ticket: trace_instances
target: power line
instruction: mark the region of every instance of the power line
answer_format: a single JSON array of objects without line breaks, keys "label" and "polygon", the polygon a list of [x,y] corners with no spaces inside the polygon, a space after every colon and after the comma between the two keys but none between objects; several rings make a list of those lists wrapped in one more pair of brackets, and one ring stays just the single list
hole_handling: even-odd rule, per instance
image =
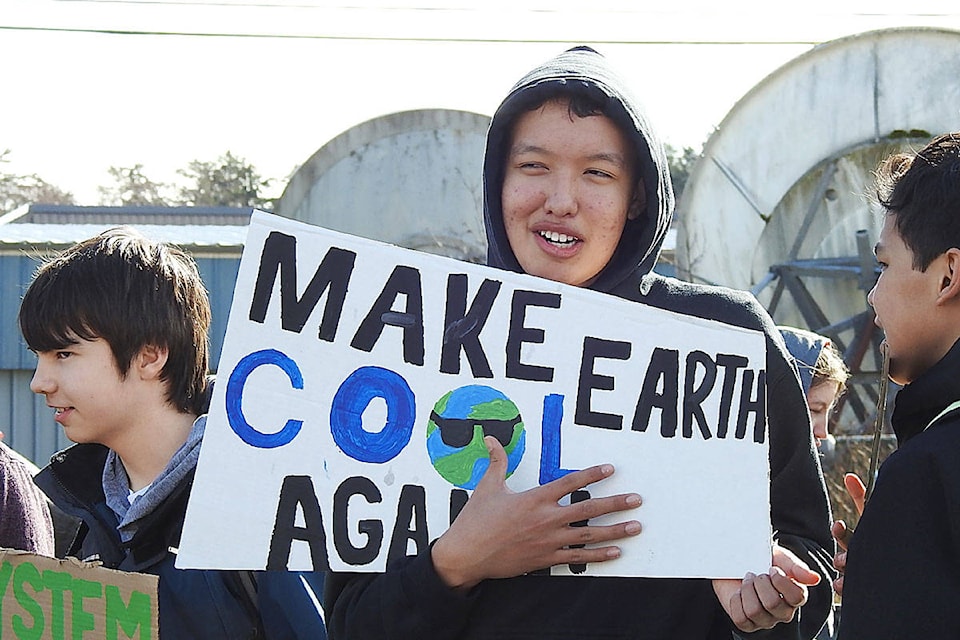
[{"label": "power line", "polygon": [[[272,39],[348,41],[445,43],[516,44],[567,44],[574,41],[570,39],[550,38],[526,38],[522,39],[504,38],[393,36],[376,36],[317,34],[219,33],[208,32],[168,31],[153,31],[134,29],[85,28],[69,27],[39,27],[0,25],[0,30],[13,31],[66,33],[81,33],[132,36],[159,36],[219,38]],[[810,39],[794,40],[687,40],[659,39],[627,40],[602,38],[587,40],[593,43],[615,45],[816,45],[823,41]],[[577,38],[577,42],[587,39]]]},{"label": "power line", "polygon": [[[104,35],[173,37],[381,42],[512,44],[524,43],[541,44],[563,44],[572,42],[571,38],[545,37],[506,38],[461,36],[375,35],[316,33],[224,32],[200,30],[157,30],[133,28],[24,26],[0,25],[0,30],[100,34]],[[301,9],[327,11],[399,12],[408,13],[459,14],[482,13],[484,8],[472,6],[451,7],[426,6],[430,0],[422,0],[415,6],[385,6],[381,4],[366,6],[348,4],[348,0],[336,6],[323,5],[301,0],[271,2],[260,0],[183,0],[52,0],[61,3],[107,4],[174,7],[182,8],[213,7],[240,9],[256,8],[267,9]],[[680,39],[672,37],[631,39],[605,38],[594,39],[581,36],[574,38],[577,42],[587,41],[599,44],[620,45],[732,45],[811,46],[823,43],[825,38],[735,39],[718,37],[687,39]],[[938,22],[953,19],[960,19],[960,13],[894,13],[853,11],[849,12],[839,11],[820,15],[853,19],[861,18],[934,19]],[[591,10],[589,14],[620,14],[630,16],[683,16],[691,14],[689,10],[679,9],[652,10],[629,8],[625,9],[600,7]],[[574,13],[561,8],[534,8],[516,12],[532,15],[550,14],[554,17]]]},{"label": "power line", "polygon": [[[331,7],[315,4],[295,4],[252,2],[240,2],[218,1],[180,2],[173,0],[52,0],[56,2],[111,4],[117,4],[183,7],[230,7],[282,9],[286,8],[303,9],[353,9],[359,7]],[[378,10],[389,10],[385,7]]]},{"label": "power line", "polygon": [[[214,0],[52,0],[58,2],[101,4],[152,5],[179,7],[218,7],[235,8],[240,7],[282,9],[290,8],[299,9],[315,9],[335,11],[389,11],[467,13],[483,11],[482,5],[458,7],[440,6],[425,6],[423,2],[416,6],[381,5],[361,6],[354,4],[344,4],[332,6],[328,3],[310,3],[266,2]],[[960,18],[960,13],[953,11],[907,11],[887,12],[875,11],[845,11],[841,9],[836,11],[814,11],[812,15],[852,18],[936,18],[941,19]],[[688,8],[671,9],[601,8],[591,8],[588,13],[673,16],[689,15],[692,11]],[[563,8],[540,8],[526,9],[524,13],[550,14],[574,13]],[[777,15],[784,15],[781,6],[773,5],[774,11]],[[752,9],[752,15],[765,12]],[[717,13],[709,11],[695,11],[692,13]],[[805,11],[804,15],[811,15],[810,11]]]}]

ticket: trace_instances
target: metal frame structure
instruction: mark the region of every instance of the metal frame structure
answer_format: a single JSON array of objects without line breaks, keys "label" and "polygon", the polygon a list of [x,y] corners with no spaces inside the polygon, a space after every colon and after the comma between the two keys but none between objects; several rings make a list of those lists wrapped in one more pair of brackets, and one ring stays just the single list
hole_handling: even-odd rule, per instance
[{"label": "metal frame structure", "polygon": [[[866,301],[866,295],[873,287],[880,274],[865,230],[858,231],[856,235],[857,256],[820,259],[796,259],[795,255],[803,240],[816,207],[811,207],[791,251],[792,259],[770,266],[770,275],[751,291],[756,295],[772,284],[774,288],[767,310],[773,317],[785,293],[789,294],[810,330],[830,338],[837,347],[851,373],[847,393],[841,397],[836,415],[845,402],[849,404],[863,430],[875,420],[880,376],[880,371],[863,368],[865,357],[872,349],[875,363],[881,361],[879,347],[883,339],[874,322],[875,314]],[[831,321],[803,283],[805,278],[852,279],[857,280],[857,289],[864,291],[864,310],[853,315],[836,321]],[[829,183],[827,179],[820,182],[825,187]],[[852,337],[844,338],[852,330]],[[821,201],[818,196],[813,202]]]}]

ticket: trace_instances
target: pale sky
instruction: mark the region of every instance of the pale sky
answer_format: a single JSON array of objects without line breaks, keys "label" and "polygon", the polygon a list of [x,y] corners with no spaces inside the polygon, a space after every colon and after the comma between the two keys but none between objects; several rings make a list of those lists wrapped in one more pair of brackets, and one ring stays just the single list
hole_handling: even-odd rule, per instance
[{"label": "pale sky", "polygon": [[33,173],[74,194],[80,204],[97,204],[97,186],[110,184],[108,167],[141,164],[151,179],[171,182],[191,160],[214,160],[228,150],[252,163],[264,177],[276,179],[276,197],[290,172],[336,135],[371,118],[407,109],[450,108],[490,115],[512,84],[526,71],[573,44],[591,44],[611,60],[647,107],[652,120],[670,145],[699,148],[737,100],[776,68],[825,41],[870,30],[903,26],[933,26],[960,30],[960,6],[954,1],[808,0],[789,9],[779,2],[680,0],[659,3],[630,1],[504,0],[4,0],[0,14],[0,58],[3,62],[4,99],[0,104],[0,150],[12,150],[2,172]]}]

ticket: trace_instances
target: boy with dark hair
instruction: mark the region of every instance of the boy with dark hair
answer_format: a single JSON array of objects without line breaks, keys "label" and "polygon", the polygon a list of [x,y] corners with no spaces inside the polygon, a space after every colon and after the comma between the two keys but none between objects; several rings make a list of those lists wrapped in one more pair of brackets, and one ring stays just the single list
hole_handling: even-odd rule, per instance
[{"label": "boy with dark hair", "polygon": [[882,272],[867,298],[876,313],[876,325],[883,329],[889,353],[891,380],[903,386],[897,395],[891,421],[899,447],[883,464],[846,553],[838,554],[837,567],[844,571],[840,637],[844,640],[899,638],[960,638],[960,621],[952,609],[960,600],[957,568],[960,563],[960,132],[938,136],[915,155],[894,155],[878,170],[878,200],[885,210],[884,223],[875,251]]},{"label": "boy with dark hair", "polygon": [[[570,526],[603,514],[623,512],[640,506],[640,494],[599,496],[571,505],[557,504],[561,497],[613,473],[609,466],[592,467],[516,494],[505,485],[506,455],[495,438],[486,438],[491,464],[461,513],[429,551],[377,575],[328,574],[325,600],[331,636],[356,640],[370,638],[566,638],[723,640],[757,631],[757,638],[812,638],[824,623],[832,598],[828,576],[829,508],[815,453],[802,391],[773,322],[754,299],[740,292],[679,282],[652,273],[672,216],[673,196],[664,149],[634,101],[597,52],[580,46],[531,71],[513,89],[495,113],[488,132],[484,169],[484,212],[488,244],[488,264],[594,290],[663,309],[762,331],[766,337],[768,402],[772,517],[776,540],[770,571],[740,580],[712,580],[542,576],[531,572],[553,565],[613,561],[620,555],[616,540],[642,534],[640,522],[628,519],[610,526]],[[737,540],[703,540],[718,551]]]},{"label": "boy with dark hair", "polygon": [[30,389],[44,395],[58,422],[75,445],[56,455],[35,481],[61,510],[83,521],[68,554],[84,560],[98,560],[110,568],[158,575],[160,638],[323,638],[322,617],[299,575],[219,571],[183,571],[173,567],[205,423],[207,344],[210,310],[207,294],[193,260],[179,249],[149,240],[130,228],[116,228],[81,242],[40,267],[22,301],[18,319],[24,339],[39,358]]}]

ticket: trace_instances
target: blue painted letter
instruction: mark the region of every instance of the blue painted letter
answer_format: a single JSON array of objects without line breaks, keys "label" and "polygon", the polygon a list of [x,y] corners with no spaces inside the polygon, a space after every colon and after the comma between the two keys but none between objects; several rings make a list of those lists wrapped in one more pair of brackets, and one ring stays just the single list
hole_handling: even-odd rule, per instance
[{"label": "blue painted letter", "polygon": [[294,439],[302,427],[302,420],[288,420],[282,429],[275,433],[264,433],[257,430],[247,423],[242,411],[242,399],[244,387],[248,376],[260,365],[274,365],[285,371],[294,389],[303,389],[303,381],[302,374],[294,361],[283,353],[273,349],[266,349],[245,356],[232,371],[227,384],[226,397],[226,410],[229,423],[234,432],[245,442],[255,447],[268,449],[286,445]]},{"label": "blue painted letter", "polygon": [[541,450],[539,483],[543,485],[573,472],[573,470],[559,468],[561,452],[561,438],[560,429],[563,413],[563,405],[564,395],[550,394],[544,397],[543,405]]},{"label": "blue painted letter", "polygon": [[[361,462],[383,463],[395,457],[410,441],[416,415],[414,394],[406,382],[398,373],[382,368],[369,366],[357,369],[342,383],[333,400],[330,416],[330,427],[335,442],[347,455]],[[377,397],[384,398],[387,408],[386,425],[378,432],[370,432],[363,428],[362,415],[372,399]]]}]

